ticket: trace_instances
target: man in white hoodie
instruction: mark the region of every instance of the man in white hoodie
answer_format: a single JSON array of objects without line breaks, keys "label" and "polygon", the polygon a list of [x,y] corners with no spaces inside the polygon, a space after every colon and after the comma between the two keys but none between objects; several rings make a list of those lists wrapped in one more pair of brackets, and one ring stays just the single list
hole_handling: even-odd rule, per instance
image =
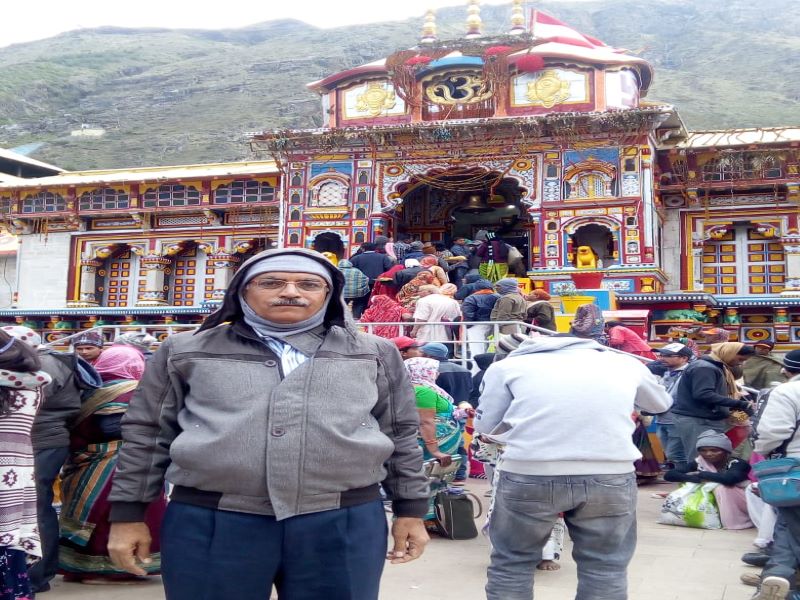
[{"label": "man in white hoodie", "polygon": [[636,483],[633,464],[641,455],[631,440],[635,427],[631,416],[636,408],[652,413],[663,413],[671,407],[672,398],[642,363],[634,358],[611,351],[593,340],[564,336],[530,338],[504,360],[491,365],[484,376],[483,390],[476,418],[476,431],[504,445],[490,526],[490,537],[493,548],[486,589],[487,600],[532,600],[534,571],[558,515],[563,512],[574,546],[573,556],[578,566],[578,586],[576,600],[625,600],[627,596],[627,567],[636,546]]}]

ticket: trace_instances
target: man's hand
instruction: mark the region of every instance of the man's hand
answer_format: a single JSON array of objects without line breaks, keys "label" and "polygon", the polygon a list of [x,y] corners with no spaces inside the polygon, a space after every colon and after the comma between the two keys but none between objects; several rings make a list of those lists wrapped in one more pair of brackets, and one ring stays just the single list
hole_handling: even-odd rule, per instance
[{"label": "man's hand", "polygon": [[387,553],[387,560],[391,560],[391,564],[397,564],[409,562],[418,558],[422,555],[425,547],[429,540],[429,537],[421,518],[399,517],[393,523],[391,532],[394,542],[394,548]]},{"label": "man's hand", "polygon": [[137,560],[144,564],[149,564],[153,561],[150,557],[151,536],[148,526],[143,522],[119,522],[111,524],[108,547],[109,554],[114,565],[125,571],[138,576],[144,576],[148,573],[137,564]]}]

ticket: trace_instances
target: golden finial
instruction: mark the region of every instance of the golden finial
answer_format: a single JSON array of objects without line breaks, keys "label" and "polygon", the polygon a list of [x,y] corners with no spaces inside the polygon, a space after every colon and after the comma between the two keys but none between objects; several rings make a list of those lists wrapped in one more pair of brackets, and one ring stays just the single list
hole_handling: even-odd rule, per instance
[{"label": "golden finial", "polygon": [[436,23],[435,10],[429,9],[426,13],[420,40],[420,44],[433,44],[436,40]]},{"label": "golden finial", "polygon": [[525,20],[523,6],[523,0],[513,0],[511,20],[511,28],[508,34],[515,35],[519,35],[525,32]]},{"label": "golden finial", "polygon": [[480,11],[479,0],[469,0],[467,12],[468,12],[467,23],[467,32],[465,36],[468,39],[479,38],[482,34],[481,28],[482,26],[482,21],[480,15]]}]

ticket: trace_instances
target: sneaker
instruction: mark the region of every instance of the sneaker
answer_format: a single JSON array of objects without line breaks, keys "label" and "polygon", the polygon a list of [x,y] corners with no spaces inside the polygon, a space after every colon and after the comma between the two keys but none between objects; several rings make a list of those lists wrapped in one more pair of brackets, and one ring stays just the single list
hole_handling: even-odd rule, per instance
[{"label": "sneaker", "polygon": [[769,559],[770,555],[769,551],[765,549],[760,551],[746,553],[741,557],[741,561],[749,565],[757,567],[764,567]]},{"label": "sneaker", "polygon": [[745,573],[740,576],[740,580],[743,584],[754,587],[758,587],[761,582],[761,575],[754,573]]},{"label": "sneaker", "polygon": [[770,576],[764,578],[759,589],[751,600],[786,600],[789,593],[790,584],[788,580],[780,577]]}]

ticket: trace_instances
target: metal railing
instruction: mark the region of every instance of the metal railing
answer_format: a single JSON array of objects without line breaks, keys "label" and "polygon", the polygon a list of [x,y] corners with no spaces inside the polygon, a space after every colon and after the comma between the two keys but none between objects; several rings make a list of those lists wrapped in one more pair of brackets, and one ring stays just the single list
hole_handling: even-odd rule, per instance
[{"label": "metal railing", "polygon": [[[55,347],[70,346],[73,339],[83,336],[89,331],[102,333],[101,334],[106,342],[112,342],[123,334],[132,333],[145,333],[153,336],[159,342],[170,335],[185,331],[191,331],[196,329],[201,325],[197,324],[186,324],[134,325],[118,324],[116,325],[106,325],[98,326],[68,335],[49,342],[43,345],[51,348]],[[113,333],[109,336],[104,334],[109,331]]]}]

